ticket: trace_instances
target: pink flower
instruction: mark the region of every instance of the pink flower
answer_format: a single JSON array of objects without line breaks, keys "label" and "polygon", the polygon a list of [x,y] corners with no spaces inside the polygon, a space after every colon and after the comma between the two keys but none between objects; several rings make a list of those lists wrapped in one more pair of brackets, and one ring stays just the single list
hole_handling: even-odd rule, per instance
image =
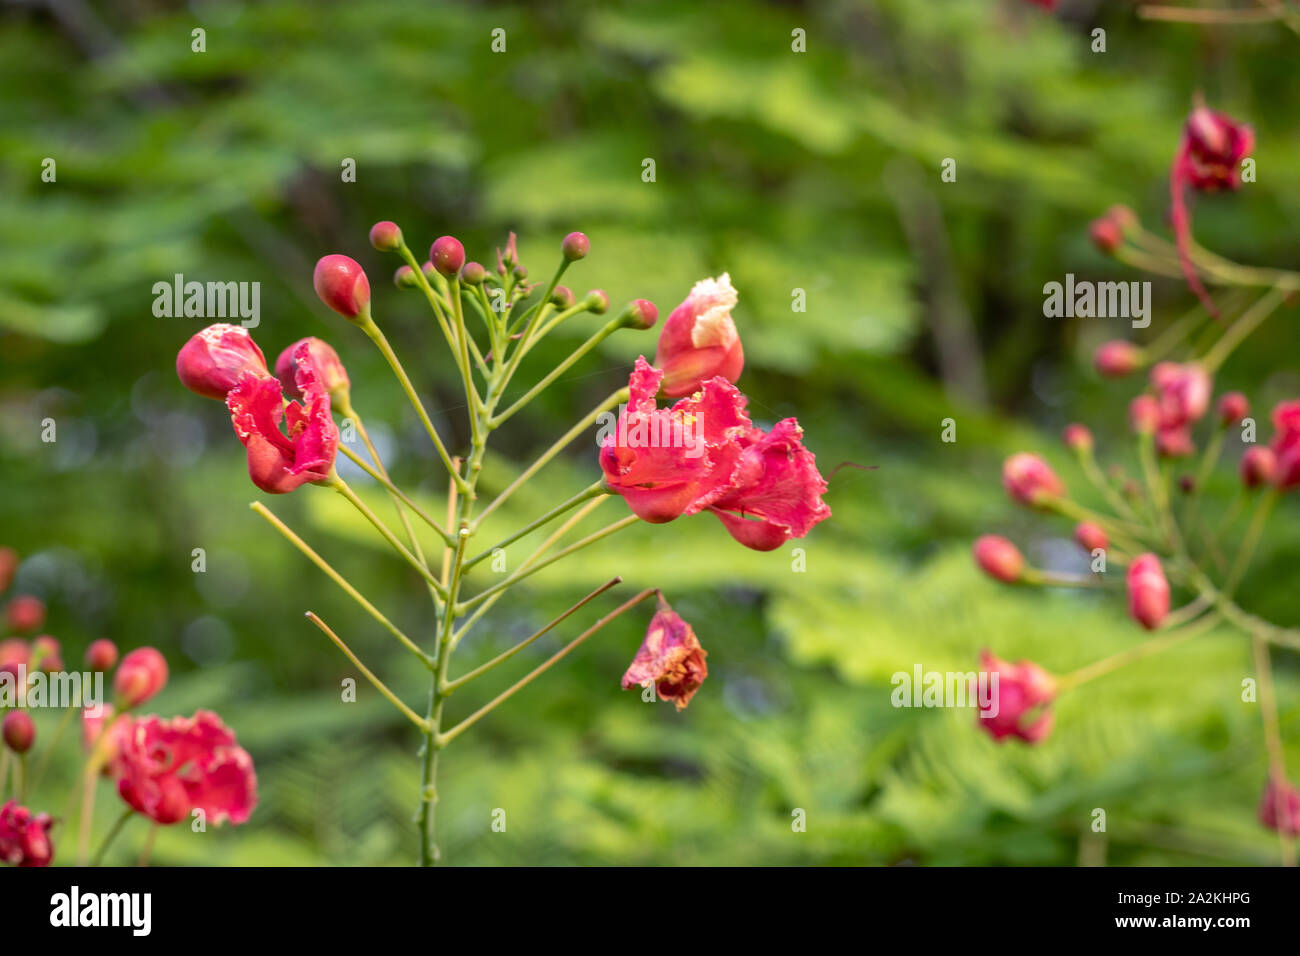
[{"label": "pink flower", "polygon": [[1277,475],[1277,457],[1270,447],[1251,446],[1242,456],[1239,473],[1244,486],[1249,489],[1272,483]]},{"label": "pink flower", "polygon": [[1074,536],[1075,540],[1083,550],[1091,553],[1099,549],[1104,550],[1108,547],[1108,538],[1104,530],[1094,522],[1081,522],[1075,526]]},{"label": "pink flower", "polygon": [[370,296],[370,288],[367,276],[359,263],[347,256],[339,254],[323,256],[316,265],[313,276],[314,289],[322,302],[345,318],[354,319],[368,311]]},{"label": "pink flower", "polygon": [[[280,383],[272,378],[262,379],[247,374],[226,396],[235,432],[247,450],[250,478],[257,487],[271,494],[289,493],[305,483],[324,483],[330,479],[338,447],[339,431],[332,418],[330,396],[315,365],[309,339],[297,344],[292,357],[296,364],[295,385],[303,397],[303,403],[291,402],[285,407]],[[281,419],[287,419],[288,435],[280,430]]]},{"label": "pink flower", "polygon": [[1275,480],[1278,487],[1284,491],[1300,485],[1300,399],[1280,403],[1273,409],[1272,418],[1275,429],[1275,435],[1271,447],[1276,459],[1276,469]]},{"label": "pink flower", "polygon": [[1135,558],[1128,569],[1127,586],[1130,616],[1148,630],[1154,630],[1162,623],[1170,609],[1170,588],[1158,557],[1149,552]]},{"label": "pink flower", "polygon": [[648,627],[643,642],[622,679],[622,689],[654,683],[658,698],[673,702],[679,712],[686,707],[707,676],[706,653],[690,625],[674,612],[660,595],[657,610]]},{"label": "pink flower", "polygon": [[1054,716],[1048,708],[1056,693],[1055,679],[1038,665],[1024,660],[1014,664],[1001,660],[985,649],[981,654],[981,670],[991,675],[997,674],[996,689],[990,679],[990,687],[995,695],[987,707],[982,706],[976,723],[999,742],[1008,736],[1015,736],[1029,743],[1038,743],[1047,737],[1052,728]]},{"label": "pink flower", "polygon": [[1266,827],[1292,837],[1300,835],[1300,791],[1286,780],[1274,778],[1269,781],[1264,790],[1258,812],[1260,822]]},{"label": "pink flower", "polygon": [[51,862],[54,850],[48,834],[54,822],[48,813],[34,815],[25,807],[18,805],[16,801],[11,800],[0,807],[0,861],[22,867],[44,867]]},{"label": "pink flower", "polygon": [[305,346],[309,364],[318,373],[321,384],[330,395],[332,401],[341,402],[345,399],[350,388],[349,376],[335,349],[319,338],[309,337],[299,340],[283,350],[278,357],[275,366],[275,376],[280,383],[286,397],[299,401],[303,400],[303,394],[297,384],[298,363],[295,356],[300,348]]},{"label": "pink flower", "polygon": [[709,278],[697,282],[686,299],[670,314],[661,332],[654,365],[664,371],[663,390],[667,397],[681,397],[695,392],[704,382],[717,376],[734,383],[742,372],[744,361],[743,349],[731,313],[739,299],[727,273],[715,279]]},{"label": "pink flower", "polygon": [[616,433],[605,437],[599,459],[608,487],[624,497],[632,511],[647,522],[662,523],[701,511],[727,492],[742,451],[738,435],[751,427],[744,396],[723,378],[712,379],[696,394],[675,403],[670,409],[658,409],[654,399],[664,375],[639,356],[629,381],[629,401],[619,416]]},{"label": "pink flower", "polygon": [[202,396],[222,400],[245,373],[260,377],[269,377],[265,357],[246,329],[240,326],[225,324],[213,324],[193,335],[179,351],[176,365],[178,377],[185,387]]},{"label": "pink flower", "polygon": [[1005,490],[1015,501],[1028,506],[1039,506],[1045,498],[1061,497],[1066,491],[1065,485],[1041,457],[1022,451],[1007,458],[1003,465],[1002,479]]},{"label": "pink flower", "polygon": [[1094,366],[1101,376],[1113,378],[1127,376],[1143,364],[1143,355],[1141,349],[1124,340],[1112,340],[1104,343],[1098,347],[1094,355]]},{"label": "pink flower", "polygon": [[192,718],[178,717],[167,720],[154,716],[138,719],[124,718],[119,751],[112,765],[120,794],[128,805],[160,824],[172,824],[187,818],[196,809],[203,811],[209,823],[245,823],[257,803],[257,783],[252,760],[216,713],[200,710]]},{"label": "pink flower", "polygon": [[977,564],[987,574],[1006,583],[1016,583],[1021,577],[1025,564],[1023,556],[1013,543],[1005,537],[990,534],[979,537],[973,544],[972,553]]},{"label": "pink flower", "polygon": [[1170,458],[1192,457],[1196,450],[1190,431],[1186,426],[1177,426],[1170,428],[1160,428],[1156,434],[1156,450],[1161,457]]},{"label": "pink flower", "polygon": [[166,684],[169,672],[165,657],[154,647],[142,647],[131,651],[123,658],[114,678],[114,689],[124,709],[128,709],[139,705],[155,696]]},{"label": "pink flower", "polygon": [[1203,367],[1196,363],[1181,364],[1170,362],[1160,362],[1150,372],[1150,381],[1155,391],[1160,413],[1159,426],[1163,430],[1192,424],[1200,420],[1209,409],[1212,389],[1212,380]]},{"label": "pink flower", "polygon": [[1196,106],[1189,116],[1170,172],[1170,186],[1172,206],[1171,217],[1182,269],[1190,287],[1212,315],[1218,316],[1218,311],[1202,284],[1190,257],[1191,235],[1191,218],[1186,206],[1185,186],[1204,192],[1236,189],[1240,184],[1240,163],[1254,148],[1254,136],[1252,128],[1204,106]]},{"label": "pink flower", "polygon": [[26,595],[21,595],[13,598],[6,607],[5,615],[8,626],[13,631],[19,633],[29,633],[37,630],[45,624],[46,610],[44,602],[34,596]]}]

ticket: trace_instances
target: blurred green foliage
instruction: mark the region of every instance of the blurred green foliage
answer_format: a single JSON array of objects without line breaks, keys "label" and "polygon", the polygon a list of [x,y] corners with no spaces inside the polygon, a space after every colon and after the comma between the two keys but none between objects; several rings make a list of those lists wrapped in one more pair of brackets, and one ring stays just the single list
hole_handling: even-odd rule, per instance
[{"label": "blurred green foliage", "polygon": [[[1122,461],[1123,406],[1138,384],[1102,387],[1085,366],[1095,343],[1128,333],[1108,320],[1044,320],[1041,285],[1064,276],[1138,278],[1090,249],[1085,224],[1113,202],[1127,202],[1156,228],[1165,215],[1167,167],[1194,91],[1257,127],[1259,180],[1238,194],[1198,202],[1201,242],[1241,261],[1295,268],[1300,201],[1297,38],[1276,27],[1213,30],[1137,22],[1128,3],[1081,0],[1057,20],[1018,0],[649,3],[135,2],[6,6],[0,14],[0,530],[28,557],[19,586],[43,594],[71,659],[95,636],[164,649],[176,674],[157,711],[219,710],[257,760],[263,803],[248,826],[200,835],[175,827],[160,834],[154,859],[177,864],[411,863],[417,779],[414,733],[364,682],[356,705],[339,702],[339,682],[356,674],[301,616],[315,609],[414,705],[426,689],[375,625],[247,509],[253,490],[223,408],[185,393],[171,373],[176,349],[202,322],[152,316],[152,283],[171,278],[261,282],[260,342],[272,356],[300,335],[319,334],[338,348],[396,479],[432,501],[444,491],[436,458],[378,356],[311,294],[315,257],[345,251],[369,269],[377,310],[454,447],[467,443],[456,376],[420,301],[385,282],[396,262],[368,248],[368,224],[395,218],[415,249],[451,231],[483,262],[513,229],[535,278],[550,274],[563,233],[580,227],[594,243],[571,282],[671,308],[698,278],[728,270],[742,297],[736,315],[749,361],[741,384],[761,422],[797,414],[826,474],[844,460],[878,467],[838,471],[827,499],[836,514],[805,542],[807,572],[793,574],[790,548],[762,556],[740,548],[707,516],[631,530],[545,573],[492,612],[455,662],[462,672],[526,635],[615,572],[632,588],[661,585],[710,650],[711,678],[686,712],[646,707],[617,683],[639,640],[644,614],[623,618],[465,736],[443,760],[439,829],[450,863],[853,863],[1018,864],[1272,862],[1278,845],[1253,817],[1266,766],[1257,710],[1239,699],[1252,664],[1244,638],[1224,630],[1062,699],[1055,733],[1038,749],[992,744],[967,712],[894,710],[889,677],[898,670],[972,670],[981,646],[1063,672],[1139,641],[1117,597],[999,589],[972,569],[966,549],[981,530],[1007,532],[1038,562],[1070,565],[1069,528],[1013,512],[997,485],[1001,456],[1038,443],[1077,487],[1053,436],[1067,420],[1090,422],[1106,457]],[[422,587],[321,490],[269,503],[413,635],[431,632]],[[617,335],[499,435],[484,481],[493,490],[621,382],[636,353],[654,354],[653,333]],[[1219,385],[1247,388],[1257,413],[1300,390],[1292,318],[1284,312],[1232,359]],[[1300,547],[1292,502],[1279,515],[1241,600],[1279,623],[1300,624],[1292,583]],[[522,523],[596,477],[595,449],[580,442],[495,517],[495,530]],[[1281,704],[1292,766],[1300,766],[1295,660],[1279,654]],[[525,363],[521,389],[591,331],[576,320]],[[521,673],[602,612],[598,601],[506,669]],[[76,767],[67,747],[38,795],[49,810],[62,805]],[[1181,284],[1157,280],[1155,334],[1191,302]],[[467,714],[513,678],[495,673],[455,697],[452,711]],[[1209,505],[1223,508],[1235,487],[1228,460],[1208,488]],[[1104,848],[1088,831],[1096,807],[1109,816]],[[1107,29],[1107,53],[1089,52],[1091,27]],[[939,442],[940,420],[957,419],[958,442]],[[957,182],[940,183],[939,164],[956,158]],[[40,181],[43,158],[57,160],[57,182]],[[58,442],[40,442],[44,418],[57,421]],[[202,547],[208,571],[191,573],[191,549]],[[793,289],[807,292],[807,313],[791,313]],[[807,811],[807,833],[791,832],[793,809]],[[206,53],[191,52],[193,28],[206,29]],[[791,52],[793,29],[806,30],[807,53]],[[491,832],[493,809],[506,810],[507,832]],[[356,160],[356,183],[340,181],[344,158]],[[491,52],[496,27],[507,30],[507,52]],[[130,860],[142,826],[117,851]]]}]

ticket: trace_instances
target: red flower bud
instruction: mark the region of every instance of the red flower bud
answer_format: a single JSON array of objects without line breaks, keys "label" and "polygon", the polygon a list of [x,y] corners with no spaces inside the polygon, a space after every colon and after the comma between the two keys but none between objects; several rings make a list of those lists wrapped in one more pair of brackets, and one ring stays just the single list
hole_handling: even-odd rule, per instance
[{"label": "red flower bud", "polygon": [[1220,398],[1217,405],[1217,412],[1220,423],[1225,427],[1237,424],[1249,414],[1250,408],[1249,399],[1241,392],[1234,391],[1223,394]]},{"label": "red flower bud", "polygon": [[984,572],[997,579],[1007,583],[1014,583],[1021,579],[1025,563],[1022,554],[1011,541],[1001,536],[988,534],[980,537],[975,541],[972,550],[975,561]]},{"label": "red flower bud", "polygon": [[668,317],[661,331],[654,365],[664,371],[663,393],[670,398],[692,394],[704,382],[718,375],[734,383],[743,370],[744,360],[743,348],[730,312],[738,303],[738,293],[732,285],[728,274],[724,273],[716,279],[710,278],[697,282],[687,297]]},{"label": "red flower bud", "polygon": [[706,653],[690,625],[675,612],[660,595],[657,610],[648,627],[643,641],[621,682],[623,690],[654,683],[658,698],[673,702],[678,711],[684,709],[708,675]]},{"label": "red flower bud", "polygon": [[1194,423],[1202,418],[1209,409],[1212,390],[1212,381],[1205,369],[1197,363],[1160,362],[1151,371],[1150,380],[1156,394],[1160,410],[1160,429],[1173,428]]},{"label": "red flower bud", "polygon": [[265,356],[244,327],[220,323],[210,326],[193,335],[178,353],[176,366],[179,379],[185,387],[202,396],[222,400],[245,372],[265,377],[269,376]]},{"label": "red flower bud", "polygon": [[1094,355],[1094,366],[1101,376],[1113,378],[1127,376],[1142,365],[1142,350],[1125,340],[1113,340],[1104,343],[1098,347]]},{"label": "red flower bud", "polygon": [[1265,827],[1290,837],[1300,835],[1300,791],[1284,779],[1272,778],[1266,786],[1262,796],[1258,812],[1259,820]]},{"label": "red flower bud", "polygon": [[108,671],[114,667],[118,659],[118,649],[112,640],[106,639],[97,639],[88,646],[85,657],[86,665],[93,671]]},{"label": "red flower bud", "polygon": [[370,288],[367,276],[359,263],[346,255],[332,254],[321,258],[315,268],[313,278],[314,289],[322,302],[345,318],[354,319],[368,311],[370,299]]},{"label": "red flower bud", "polygon": [[24,754],[31,748],[34,742],[36,733],[33,721],[28,713],[24,710],[12,710],[5,717],[3,723],[3,738],[7,746],[16,753]]},{"label": "red flower bud", "polygon": [[603,314],[608,310],[609,304],[609,299],[608,294],[603,290],[598,289],[591,290],[586,294],[585,301],[586,307],[589,312],[599,315]]},{"label": "red flower bud", "polygon": [[0,806],[0,862],[23,867],[44,867],[51,862],[54,850],[48,834],[54,823],[48,813],[33,815],[26,807],[20,806],[14,799]]},{"label": "red flower bud", "polygon": [[122,709],[130,709],[154,697],[166,684],[168,677],[168,666],[162,654],[153,647],[141,647],[130,652],[124,656],[115,675],[114,687]]},{"label": "red flower bud", "polygon": [[1089,453],[1093,450],[1094,442],[1092,434],[1088,428],[1081,424],[1075,423],[1066,426],[1062,434],[1063,441],[1066,447],[1079,454]]},{"label": "red flower bud", "polygon": [[471,285],[480,285],[486,280],[487,272],[484,266],[480,263],[472,261],[467,263],[462,267],[460,275],[461,281]]},{"label": "red flower bud", "polygon": [[1169,612],[1170,602],[1170,589],[1159,558],[1149,552],[1136,557],[1128,569],[1127,586],[1130,616],[1148,630],[1153,630],[1159,626]]},{"label": "red flower bud", "polygon": [[1030,506],[1040,505],[1044,498],[1059,497],[1066,493],[1065,485],[1043,459],[1031,453],[1022,452],[1011,456],[1004,462],[1002,474],[1003,485],[1008,494],[1019,503]]},{"label": "red flower bud", "polygon": [[1276,457],[1276,472],[1274,479],[1279,489],[1288,490],[1300,485],[1300,399],[1280,403],[1273,409],[1272,418],[1276,431],[1271,447]]},{"label": "red flower bud", "polygon": [[27,642],[17,637],[5,640],[0,640],[0,672],[9,672],[17,677],[20,666],[25,667],[29,664],[31,652]]},{"label": "red flower bud", "polygon": [[449,278],[456,275],[464,265],[466,260],[464,247],[459,240],[451,236],[442,236],[432,244],[430,252],[430,261],[438,272],[445,277]]},{"label": "red flower bud", "polygon": [[[297,384],[298,359],[294,355],[299,354],[312,364],[322,386],[329,392],[332,399],[341,403],[348,397],[350,382],[347,372],[334,348],[318,338],[308,337],[299,340],[282,351],[276,361],[275,376],[279,381],[286,396],[298,401],[303,401],[303,393]],[[299,350],[305,346],[305,353]]]},{"label": "red flower bud", "polygon": [[1082,522],[1076,525],[1074,532],[1075,541],[1086,551],[1091,553],[1099,549],[1104,550],[1108,547],[1108,538],[1104,530],[1094,522]]},{"label": "red flower bud", "polygon": [[552,292],[550,301],[560,309],[566,309],[572,307],[575,302],[575,298],[574,294],[568,287],[561,285],[557,285]]},{"label": "red flower bud", "polygon": [[1129,407],[1129,418],[1130,426],[1135,433],[1142,435],[1154,434],[1160,424],[1160,413],[1159,406],[1155,398],[1143,393],[1132,400]]},{"label": "red flower bud", "polygon": [[1243,454],[1240,464],[1240,477],[1245,487],[1249,489],[1272,483],[1277,475],[1277,460],[1275,454],[1270,447],[1252,446]]},{"label": "red flower bud", "polygon": [[403,239],[401,229],[392,221],[381,221],[374,224],[370,230],[369,237],[372,246],[379,251],[395,251],[401,247]]},{"label": "red flower bud", "polygon": [[0,593],[7,591],[11,584],[19,563],[18,553],[13,549],[8,547],[0,547]]},{"label": "red flower bud", "polygon": [[6,607],[5,616],[10,630],[17,633],[29,633],[40,629],[45,622],[46,610],[44,602],[34,596],[26,595],[21,595],[13,598]]},{"label": "red flower bud", "polygon": [[570,262],[580,260],[588,255],[590,248],[589,238],[581,232],[572,232],[565,237],[562,243],[562,252],[565,259]]},{"label": "red flower bud", "polygon": [[657,320],[657,308],[650,300],[638,299],[628,304],[619,318],[624,327],[645,330],[652,328]]},{"label": "red flower bud", "polygon": [[415,288],[419,286],[414,269],[409,265],[404,264],[398,267],[394,274],[394,284],[398,289]]},{"label": "red flower bud", "polygon": [[1107,215],[1092,221],[1089,227],[1089,236],[1095,246],[1101,251],[1108,254],[1112,253],[1122,245],[1124,237],[1123,232],[1119,225]]},{"label": "red flower bud", "polygon": [[[1056,693],[1056,681],[1050,674],[1034,663],[1023,660],[1016,664],[1001,660],[985,649],[981,654],[981,670],[989,675],[989,685],[992,696],[986,707],[982,701],[976,724],[1000,743],[1006,736],[1014,736],[1032,744],[1040,743],[1051,731],[1054,719],[1049,707]],[[991,679],[994,674],[998,678],[995,685]]]},{"label": "red flower bud", "polygon": [[49,635],[42,635],[33,639],[31,646],[31,667],[47,672],[57,672],[65,669],[61,656],[61,647],[57,639]]}]

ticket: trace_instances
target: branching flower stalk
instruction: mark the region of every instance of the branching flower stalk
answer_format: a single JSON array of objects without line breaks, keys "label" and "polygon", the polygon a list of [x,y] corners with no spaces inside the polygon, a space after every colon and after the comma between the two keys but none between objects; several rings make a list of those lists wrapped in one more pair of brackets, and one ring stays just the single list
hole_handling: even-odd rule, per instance
[{"label": "branching flower stalk", "polygon": [[[236,434],[247,450],[250,479],[266,493],[284,494],[310,483],[339,494],[428,588],[434,618],[428,643],[408,636],[298,534],[260,501],[250,507],[346,593],[429,672],[429,692],[423,716],[401,699],[322,617],[309,609],[306,616],[419,732],[421,777],[416,814],[419,864],[437,863],[436,817],[440,753],[469,729],[617,618],[654,596],[659,604],[622,686],[654,687],[655,697],[683,709],[707,676],[706,654],[690,626],[673,611],[657,588],[646,588],[618,606],[477,710],[452,724],[446,704],[454,692],[486,676],[623,580],[617,575],[520,643],[458,676],[452,676],[452,655],[468,633],[497,602],[533,575],[643,520],[657,524],[709,510],[737,542],[757,550],[770,550],[806,533],[831,513],[820,498],[827,488],[793,418],[764,431],[749,420],[745,397],[733,384],[743,368],[743,353],[731,314],[738,297],[727,276],[700,281],[664,325],[653,364],[639,358],[627,387],[617,390],[563,434],[484,506],[480,506],[482,465],[490,437],[617,330],[653,328],[658,311],[648,300],[634,300],[529,386],[509,391],[533,348],[564,322],[609,311],[609,296],[597,289],[580,299],[559,283],[570,266],[588,255],[590,241],[580,232],[564,237],[561,262],[538,295],[518,257],[514,235],[497,254],[495,272],[469,261],[459,240],[445,235],[432,244],[428,262],[419,263],[395,224],[381,221],[371,230],[371,244],[405,260],[394,276],[396,286],[422,291],[461,377],[470,436],[468,448],[454,454],[439,434],[412,379],[371,311],[369,280],[359,264],[343,254],[322,257],[312,278],[320,300],[359,328],[382,355],[433,445],[449,479],[445,524],[437,522],[394,482],[351,402],[351,382],[335,350],[317,338],[302,339],[281,353],[273,375],[246,330],[215,325],[193,337],[178,357],[178,376],[195,393],[225,399]],[[601,438],[601,477],[487,546],[476,541],[484,520],[510,500],[514,492],[617,408],[617,430]],[[471,586],[470,572],[526,537],[560,524],[519,566],[491,585]],[[400,535],[336,472],[339,450],[388,493],[400,521]],[[565,545],[563,539],[605,500],[622,496],[633,512]],[[365,449],[365,456],[341,445],[335,412],[353,423]],[[416,530],[423,525],[437,536],[438,548],[426,552]],[[466,317],[481,320],[487,341],[477,343]],[[660,388],[676,405],[658,407]]]}]

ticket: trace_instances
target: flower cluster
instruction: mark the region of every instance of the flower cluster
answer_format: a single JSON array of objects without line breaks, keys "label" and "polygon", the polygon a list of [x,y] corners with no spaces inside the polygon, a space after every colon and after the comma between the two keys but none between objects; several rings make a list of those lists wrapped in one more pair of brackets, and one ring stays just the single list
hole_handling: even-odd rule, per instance
[{"label": "flower cluster", "polygon": [[[96,675],[112,673],[113,702],[87,703],[81,711],[82,743],[84,751],[80,862],[86,863],[85,838],[89,837],[93,815],[93,782],[101,776],[111,779],[131,813],[138,812],[158,824],[173,824],[201,810],[207,823],[245,823],[257,803],[257,785],[252,759],[216,714],[200,710],[193,718],[137,716],[132,712],[155,697],[168,683],[168,667],[163,654],[153,647],[139,647],[120,657],[116,643],[103,637],[88,644],[84,656],[85,668]],[[49,813],[34,813],[23,804],[41,781],[28,779],[32,764],[27,759],[36,742],[36,727],[28,707],[20,704],[5,711],[2,723],[4,748],[0,753],[0,800],[6,795],[10,758],[18,759],[13,781],[16,795],[0,806],[0,862],[24,866],[45,866],[56,853],[52,833],[58,822]],[[0,686],[12,691],[20,680],[30,689],[36,674],[64,671],[60,642],[47,635],[28,641],[12,637],[0,642]],[[12,549],[0,548],[0,569],[8,586],[19,560]],[[25,700],[25,695],[10,693],[5,699]],[[62,735],[56,734],[50,748],[57,745]],[[70,707],[65,721],[77,713]]]}]

